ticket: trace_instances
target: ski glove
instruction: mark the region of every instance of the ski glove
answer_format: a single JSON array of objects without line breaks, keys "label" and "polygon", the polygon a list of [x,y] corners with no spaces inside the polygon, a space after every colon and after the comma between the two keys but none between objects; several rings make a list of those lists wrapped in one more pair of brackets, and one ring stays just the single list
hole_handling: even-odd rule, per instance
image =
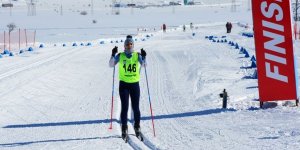
[{"label": "ski glove", "polygon": [[113,58],[118,51],[118,47],[116,45],[112,50],[112,54]]},{"label": "ski glove", "polygon": [[146,52],[142,47],[141,51],[141,55],[144,59],[145,58],[147,54],[146,53]]}]

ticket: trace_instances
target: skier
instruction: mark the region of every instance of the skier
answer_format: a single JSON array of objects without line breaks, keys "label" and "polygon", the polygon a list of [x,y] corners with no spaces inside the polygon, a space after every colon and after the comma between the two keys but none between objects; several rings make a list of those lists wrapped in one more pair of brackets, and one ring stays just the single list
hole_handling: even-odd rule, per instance
[{"label": "skier", "polygon": [[131,35],[127,35],[124,45],[125,51],[118,53],[118,47],[115,46],[112,50],[112,54],[109,63],[109,67],[114,67],[119,62],[119,93],[121,101],[121,115],[120,113],[121,121],[122,137],[127,143],[128,137],[128,133],[127,118],[129,103],[129,95],[131,99],[132,108],[134,115],[134,128],[136,136],[141,140],[143,140],[142,138],[140,126],[140,116],[141,116],[139,107],[140,93],[139,81],[140,79],[140,72],[141,66],[145,66],[146,51],[142,48],[140,53],[134,51],[134,41]]},{"label": "skier", "polygon": [[184,26],[183,24],[183,32],[185,32],[186,28],[185,24]]}]

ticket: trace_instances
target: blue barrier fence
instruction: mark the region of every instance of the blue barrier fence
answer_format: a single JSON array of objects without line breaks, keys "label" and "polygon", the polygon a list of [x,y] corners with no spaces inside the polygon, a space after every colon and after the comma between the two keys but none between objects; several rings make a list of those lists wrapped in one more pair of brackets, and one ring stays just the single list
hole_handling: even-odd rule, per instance
[{"label": "blue barrier fence", "polygon": [[[3,58],[5,56],[13,56],[17,53],[14,53],[6,49],[1,53],[0,54],[0,58]],[[35,50],[31,47],[30,46],[27,50],[23,49],[20,49],[19,53],[17,54],[22,54],[26,52],[27,51],[31,52]],[[148,39],[154,36],[153,34],[149,34],[145,35],[142,39],[141,37],[140,41],[146,41],[146,39]],[[110,43],[122,43],[125,41],[122,39],[120,40],[114,40],[116,41],[111,40]],[[90,46],[94,45],[90,42],[85,43],[87,44],[81,43],[80,42],[80,46]],[[73,44],[69,44],[73,47],[74,47],[78,46],[76,42],[73,42]],[[44,48],[45,46],[45,44],[41,44],[37,47],[40,48]],[[102,45],[106,43],[106,42],[102,40],[102,41],[99,42],[100,45]],[[66,43],[62,43],[62,47],[67,47],[68,45]],[[138,41],[137,37],[136,39],[135,37],[134,41]],[[52,45],[55,47],[58,45],[56,44]]]},{"label": "blue barrier fence", "polygon": [[[245,49],[247,48],[242,47],[236,42],[230,41],[228,42],[225,35],[220,37],[209,35],[211,36],[205,36],[205,38],[214,43],[228,43],[228,45],[234,47],[234,49],[235,49],[239,50],[239,54],[244,54],[244,58],[248,58],[250,57],[249,52]],[[257,67],[256,63],[256,59],[254,55],[253,54],[250,60],[251,61],[251,65],[246,67],[240,67],[240,69],[254,69],[254,71],[252,75],[246,76],[242,78],[245,79],[257,79],[257,70],[255,68]],[[249,34],[245,34],[245,36],[250,37],[252,36],[253,38],[253,35]]]},{"label": "blue barrier fence", "polygon": [[242,33],[242,37],[243,36],[251,38],[254,37],[254,34],[252,33],[251,33],[246,32]]}]

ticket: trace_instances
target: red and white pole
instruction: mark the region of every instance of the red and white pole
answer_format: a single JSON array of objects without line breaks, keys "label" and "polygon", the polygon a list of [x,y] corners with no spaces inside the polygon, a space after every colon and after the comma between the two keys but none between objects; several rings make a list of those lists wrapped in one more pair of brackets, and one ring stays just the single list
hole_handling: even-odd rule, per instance
[{"label": "red and white pole", "polygon": [[112,91],[112,99],[111,112],[111,121],[109,129],[112,129],[112,120],[113,112],[113,108],[114,104],[113,106],[114,96],[114,87],[115,73],[115,67],[114,65],[113,72],[113,78]]},{"label": "red and white pole", "polygon": [[4,30],[4,51],[6,48],[6,34],[5,36],[6,32]]},{"label": "red and white pole", "polygon": [[9,35],[9,46],[8,50],[10,51],[10,31],[8,37]]},{"label": "red and white pole", "polygon": [[19,30],[19,51],[20,49],[20,42],[21,44],[20,37],[20,27]]},{"label": "red and white pole", "polygon": [[295,40],[297,40],[297,22],[295,22],[294,27],[294,32]]},{"label": "red and white pole", "polygon": [[26,49],[28,47],[27,36],[27,31],[28,30],[24,29],[25,33],[25,37],[26,45]]},{"label": "red and white pole", "polygon": [[35,46],[36,34],[36,29],[34,32],[34,45],[32,46]]},{"label": "red and white pole", "polygon": [[299,26],[298,34],[299,40],[300,38],[300,28]]},{"label": "red and white pole", "polygon": [[154,122],[154,118],[152,108],[150,94],[149,89],[149,87],[147,75],[146,65],[145,67],[145,71],[147,86],[149,99],[150,109],[152,121],[152,123],[154,138],[156,136],[155,131]]}]

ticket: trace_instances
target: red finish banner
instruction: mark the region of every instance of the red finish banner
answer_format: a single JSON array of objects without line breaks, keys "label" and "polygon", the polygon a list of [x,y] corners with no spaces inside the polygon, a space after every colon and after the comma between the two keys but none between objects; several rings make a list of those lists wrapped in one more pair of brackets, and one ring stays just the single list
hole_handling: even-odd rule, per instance
[{"label": "red finish banner", "polygon": [[255,40],[256,54],[257,60],[259,95],[260,101],[297,100],[297,89],[296,85],[294,61],[293,44],[293,35],[291,17],[291,9],[290,0],[252,0],[253,20]]}]

